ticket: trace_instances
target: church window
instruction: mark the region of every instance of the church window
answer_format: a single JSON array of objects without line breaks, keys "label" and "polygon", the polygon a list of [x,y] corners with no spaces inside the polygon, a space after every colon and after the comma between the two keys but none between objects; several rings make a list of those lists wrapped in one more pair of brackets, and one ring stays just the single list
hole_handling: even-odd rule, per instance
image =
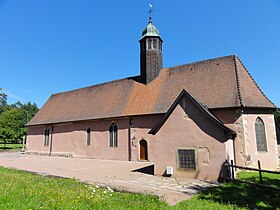
[{"label": "church window", "polygon": [[118,147],[118,128],[117,124],[113,122],[109,127],[109,146],[112,147]]},{"label": "church window", "polygon": [[262,152],[267,152],[267,144],[266,139],[265,126],[263,120],[259,117],[258,117],[255,122],[255,131],[257,147],[257,151]]},{"label": "church window", "polygon": [[177,160],[178,168],[181,169],[187,169],[196,170],[196,153],[194,149],[178,149],[177,152]]},{"label": "church window", "polygon": [[90,145],[91,137],[91,129],[89,128],[87,128],[87,145],[89,146]]},{"label": "church window", "polygon": [[44,142],[44,146],[48,146],[49,144],[49,140],[50,130],[51,129],[47,128],[45,130]]}]

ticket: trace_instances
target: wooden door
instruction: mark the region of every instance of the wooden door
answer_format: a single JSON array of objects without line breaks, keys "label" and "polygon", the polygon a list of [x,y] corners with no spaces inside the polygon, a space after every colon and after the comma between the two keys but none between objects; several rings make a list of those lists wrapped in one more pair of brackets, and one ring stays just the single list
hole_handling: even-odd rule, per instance
[{"label": "wooden door", "polygon": [[143,139],[140,141],[140,160],[148,160],[148,154],[147,141]]}]

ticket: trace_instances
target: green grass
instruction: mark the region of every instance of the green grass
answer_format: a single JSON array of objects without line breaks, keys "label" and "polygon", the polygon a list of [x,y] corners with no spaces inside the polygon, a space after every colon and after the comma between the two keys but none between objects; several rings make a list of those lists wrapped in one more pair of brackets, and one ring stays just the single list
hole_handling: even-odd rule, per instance
[{"label": "green grass", "polygon": [[22,148],[22,144],[6,144],[6,146],[2,143],[0,143],[0,151],[7,150],[20,150]]},{"label": "green grass", "polygon": [[[280,174],[262,173],[263,184],[275,187],[280,188]],[[238,179],[243,180],[250,181],[256,183],[260,183],[259,177],[259,173],[257,172],[240,172],[238,175]]]},{"label": "green grass", "polygon": [[135,209],[163,209],[167,207],[167,203],[160,202],[158,198],[154,196],[114,192],[107,188],[103,188],[82,183],[79,182],[73,179],[50,178],[20,171],[12,169],[6,169],[0,166],[0,187],[1,191],[0,196],[0,209],[64,209],[128,209],[133,207]]},{"label": "green grass", "polygon": [[[238,182],[230,182],[207,190],[198,194],[193,198],[189,200],[181,202],[177,206],[187,207],[191,207],[194,209],[252,209],[273,209],[280,208],[280,191],[276,190]],[[280,179],[279,175],[264,173],[264,176],[263,176],[265,184],[270,185],[279,186]],[[258,173],[252,172],[240,172],[238,175],[238,179],[249,181],[256,181],[258,184]],[[208,203],[208,206],[203,207],[202,203]]]},{"label": "green grass", "polygon": [[[82,209],[176,209],[243,209],[251,209],[255,208],[262,209],[275,209],[280,206],[280,193],[279,191],[256,187],[255,186],[241,183],[228,183],[212,188],[200,193],[188,200],[181,202],[176,205],[171,207],[154,196],[116,192],[112,192],[111,189],[98,186],[81,183],[74,179],[66,179],[46,177],[13,169],[7,169],[0,166],[0,209]],[[250,179],[250,175],[246,174],[246,179]]]},{"label": "green grass", "polygon": [[[247,184],[235,182],[237,183],[234,183],[231,182],[205,191],[200,193],[193,198],[187,201],[183,201],[183,202],[176,205],[188,205],[192,203],[200,205],[201,202],[209,202],[209,206],[205,209],[267,209],[275,209],[280,207],[280,191],[273,190],[266,188],[262,188]],[[193,204],[194,209],[201,209],[194,206]],[[225,204],[227,206],[221,206]]]}]

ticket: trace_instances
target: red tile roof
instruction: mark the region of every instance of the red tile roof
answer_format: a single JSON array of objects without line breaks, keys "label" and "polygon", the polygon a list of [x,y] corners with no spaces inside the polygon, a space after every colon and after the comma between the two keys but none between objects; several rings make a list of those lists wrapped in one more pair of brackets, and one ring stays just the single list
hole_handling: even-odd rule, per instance
[{"label": "red tile roof", "polygon": [[138,82],[132,78],[127,78],[61,93],[53,94],[35,116],[27,125],[34,125],[96,119],[149,114],[166,113],[169,108],[184,88],[187,91],[197,100],[210,109],[217,108],[248,107],[271,108],[275,108],[275,105],[264,95],[237,56],[233,55],[173,67],[162,69],[158,77],[147,85]]}]

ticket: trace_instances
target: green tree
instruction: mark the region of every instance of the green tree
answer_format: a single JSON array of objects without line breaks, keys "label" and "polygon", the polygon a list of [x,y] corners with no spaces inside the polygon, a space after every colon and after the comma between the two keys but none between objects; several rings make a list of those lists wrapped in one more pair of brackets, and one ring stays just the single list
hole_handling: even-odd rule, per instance
[{"label": "green tree", "polygon": [[[1,114],[4,110],[6,106],[7,108],[7,95],[4,93],[0,93],[0,112]],[[4,89],[0,88],[0,92],[1,91]]]},{"label": "green tree", "polygon": [[17,140],[22,140],[22,138],[26,135],[27,131],[26,126],[25,128],[26,121],[26,117],[27,111],[22,109],[16,108],[12,108],[10,109],[5,111],[0,114],[0,140],[5,143],[17,143]]},{"label": "green tree", "polygon": [[9,105],[7,102],[7,96],[6,94],[1,92],[4,89],[0,88],[0,142],[7,143],[15,143],[19,140],[23,140],[22,139],[27,133],[27,129],[25,126],[28,121],[37,113],[39,109],[35,103],[27,102],[29,103],[24,104],[20,102],[17,102],[14,104]]},{"label": "green tree", "polygon": [[36,104],[37,103],[33,103],[33,105],[31,102],[25,103],[27,104],[22,104],[22,103],[18,101],[19,102],[15,102],[17,103],[11,105],[12,108],[17,108],[22,109],[26,111],[26,123],[37,113],[39,109]]}]

